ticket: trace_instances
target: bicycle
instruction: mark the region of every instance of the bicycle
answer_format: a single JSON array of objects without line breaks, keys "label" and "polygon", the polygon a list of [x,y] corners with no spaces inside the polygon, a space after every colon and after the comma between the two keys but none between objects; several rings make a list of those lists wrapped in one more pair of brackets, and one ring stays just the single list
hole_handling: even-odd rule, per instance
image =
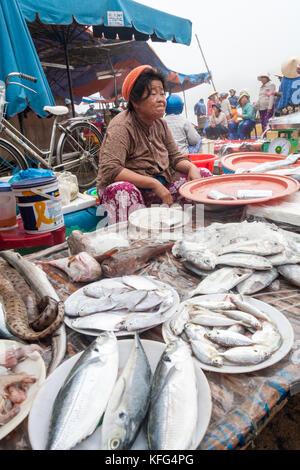
[{"label": "bicycle", "polygon": [[[29,81],[36,82],[37,78],[18,72],[13,72],[8,75],[2,87],[0,81],[0,131],[8,136],[25,150],[25,155],[12,143],[0,137],[0,177],[11,176],[20,170],[35,166],[58,171],[68,170],[76,175],[80,189],[84,190],[93,186],[96,180],[98,169],[98,157],[101,144],[103,140],[103,135],[94,124],[90,122],[88,117],[82,117],[68,118],[58,123],[58,118],[69,113],[68,107],[62,106],[47,106],[43,108],[50,116],[55,116],[52,128],[49,149],[41,150],[4,118],[6,102],[5,97],[8,85],[19,85],[35,93],[36,91],[19,82],[10,81],[11,77],[15,76]],[[57,132],[61,133],[55,149],[55,143]]]}]

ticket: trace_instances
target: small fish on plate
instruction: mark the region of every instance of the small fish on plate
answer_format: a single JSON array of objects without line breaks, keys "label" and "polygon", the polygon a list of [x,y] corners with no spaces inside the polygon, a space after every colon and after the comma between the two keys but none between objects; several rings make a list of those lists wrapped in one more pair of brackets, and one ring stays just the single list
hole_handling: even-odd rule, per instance
[{"label": "small fish on plate", "polygon": [[252,199],[267,198],[272,196],[273,194],[272,190],[254,190],[248,189],[246,190],[238,190],[237,193],[237,198],[240,199]]},{"label": "small fish on plate", "polygon": [[209,199],[218,200],[236,200],[237,198],[235,196],[221,192],[221,191],[216,190],[212,189],[207,195],[207,196]]}]

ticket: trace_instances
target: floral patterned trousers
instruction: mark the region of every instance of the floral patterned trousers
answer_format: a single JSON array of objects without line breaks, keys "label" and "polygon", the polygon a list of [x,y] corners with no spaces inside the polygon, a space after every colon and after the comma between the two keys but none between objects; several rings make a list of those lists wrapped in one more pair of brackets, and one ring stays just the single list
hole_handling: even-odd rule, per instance
[{"label": "floral patterned trousers", "polygon": [[[130,214],[135,211],[153,205],[161,204],[161,199],[150,189],[139,189],[131,183],[123,181],[119,181],[111,184],[102,191],[98,189],[98,194],[99,200],[107,213],[108,221],[110,225],[115,223],[127,221]],[[181,174],[179,179],[173,182],[164,184],[172,195],[174,202],[181,203],[192,203],[180,196],[179,189],[183,184],[187,182],[187,177],[185,174]],[[212,176],[211,172],[204,168],[200,168],[200,172],[202,177]]]}]

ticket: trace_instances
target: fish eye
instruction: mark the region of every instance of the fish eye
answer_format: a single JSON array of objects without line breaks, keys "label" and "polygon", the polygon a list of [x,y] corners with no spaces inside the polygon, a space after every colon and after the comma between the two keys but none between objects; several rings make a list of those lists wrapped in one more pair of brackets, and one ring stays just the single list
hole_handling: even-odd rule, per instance
[{"label": "fish eye", "polygon": [[125,413],[124,412],[120,412],[119,414],[119,418],[122,419],[125,417]]},{"label": "fish eye", "polygon": [[121,441],[119,439],[115,438],[116,439],[112,439],[110,442],[110,447],[113,451],[114,450],[118,449],[121,443]]}]

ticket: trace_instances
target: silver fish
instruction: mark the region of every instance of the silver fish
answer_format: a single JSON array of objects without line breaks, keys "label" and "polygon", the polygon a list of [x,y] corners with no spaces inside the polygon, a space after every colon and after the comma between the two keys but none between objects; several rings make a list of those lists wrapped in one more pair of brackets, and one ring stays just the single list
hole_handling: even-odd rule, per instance
[{"label": "silver fish", "polygon": [[240,322],[243,325],[247,327],[257,329],[261,329],[262,327],[261,323],[260,322],[257,318],[250,314],[239,310],[228,310],[226,311],[222,311],[221,313],[235,320]]},{"label": "silver fish", "polygon": [[261,363],[270,357],[271,353],[259,345],[253,346],[244,346],[231,348],[222,353],[218,353],[221,355],[227,360],[236,364],[248,365]]},{"label": "silver fish", "polygon": [[190,312],[190,321],[199,325],[206,326],[228,326],[233,325],[241,322],[227,317],[221,314],[210,312],[210,314]]},{"label": "silver fish", "polygon": [[278,272],[286,279],[292,284],[297,286],[300,287],[300,266],[296,264],[287,264],[283,266],[278,266]]},{"label": "silver fish", "polygon": [[260,320],[263,320],[270,321],[270,319],[269,315],[262,311],[251,303],[249,301],[247,297],[242,295],[240,295],[230,294],[230,298],[238,310],[248,313],[254,316]]},{"label": "silver fish", "polygon": [[248,170],[249,173],[263,173],[267,171],[273,170],[277,168],[282,168],[280,167],[288,166],[294,163],[299,159],[300,155],[298,154],[290,154],[288,157],[282,160],[277,160],[272,162],[268,162],[260,164]]},{"label": "silver fish", "polygon": [[[48,279],[44,271],[33,263],[23,258],[20,254],[16,253],[11,250],[2,251],[0,255],[23,276],[26,281],[36,294],[39,300],[48,296],[50,297],[60,303],[60,299],[56,291]],[[52,349],[51,360],[48,366],[47,373],[48,375],[61,363],[65,356],[66,352],[67,339],[65,325],[62,323],[60,327],[52,334]]]},{"label": "silver fish", "polygon": [[154,312],[133,312],[127,315],[126,319],[120,322],[116,327],[120,329],[124,329],[128,331],[134,331],[138,330],[152,327],[157,325],[168,320],[173,314],[173,312],[171,308],[173,304],[173,296],[169,296],[171,297],[166,299],[161,303],[159,310]]},{"label": "silver fish", "polygon": [[200,325],[192,323],[193,322],[187,322],[184,327],[184,331],[186,336],[188,340],[204,340],[204,342],[206,342],[210,343],[210,342],[205,336],[207,329]]},{"label": "silver fish", "polygon": [[5,316],[5,310],[1,295],[0,296],[0,338],[5,339],[17,341],[23,343],[24,341],[17,337],[12,334],[8,329],[6,325]]},{"label": "silver fish", "polygon": [[278,329],[275,325],[269,322],[265,321],[263,325],[261,330],[254,333],[251,339],[256,343],[265,346],[267,351],[273,353],[278,350],[282,343],[282,338]]},{"label": "silver fish", "polygon": [[234,200],[238,199],[234,196],[229,194],[227,194],[217,190],[211,190],[207,195],[207,196],[209,199],[218,200]]},{"label": "silver fish", "polygon": [[110,297],[105,296],[105,297],[97,299],[88,298],[80,303],[77,313],[78,316],[84,316],[92,314],[106,311],[111,310],[117,306],[117,302],[115,301]]},{"label": "silver fish", "polygon": [[147,427],[147,432],[149,449],[166,450],[174,450],[178,449],[187,450],[196,444],[193,441],[198,415],[198,401],[196,379],[194,363],[188,345],[180,339],[168,344],[156,368],[152,384]]},{"label": "silver fish", "polygon": [[195,297],[189,301],[189,304],[198,305],[196,306],[210,310],[227,310],[234,309],[235,307],[233,301],[232,303],[229,296],[227,297],[223,300],[215,300],[208,298],[202,298],[200,295],[199,297]]},{"label": "silver fish", "polygon": [[219,255],[230,253],[241,253],[252,254],[262,256],[267,256],[277,254],[284,250],[284,246],[277,241],[269,240],[258,240],[256,241],[250,240],[247,241],[230,244],[223,247],[218,251]]},{"label": "silver fish", "polygon": [[206,337],[220,345],[225,346],[245,346],[252,345],[256,342],[242,334],[231,331],[221,330],[214,329],[213,331],[206,332]]},{"label": "silver fish", "polygon": [[240,283],[236,287],[237,291],[241,294],[251,295],[269,286],[278,276],[278,272],[276,268],[272,268],[271,270],[265,271],[254,272],[249,278]]},{"label": "silver fish", "polygon": [[171,319],[170,322],[170,328],[172,331],[176,336],[180,336],[183,331],[185,327],[185,324],[188,322],[189,318],[189,308],[182,304],[178,307],[177,311]]},{"label": "silver fish", "polygon": [[272,263],[265,258],[261,256],[255,255],[236,253],[230,253],[228,254],[222,255],[217,258],[217,264],[220,265],[233,266],[240,267],[257,270],[268,270],[272,269]]},{"label": "silver fish", "polygon": [[223,364],[223,358],[219,355],[219,351],[212,344],[202,340],[198,340],[192,339],[190,343],[193,353],[197,359],[206,364],[212,365],[220,368]]},{"label": "silver fish", "polygon": [[198,268],[206,271],[210,271],[214,269],[216,264],[216,255],[205,246],[199,243],[186,241],[181,240],[181,241],[176,242],[172,249],[172,252],[175,257],[181,257],[187,261],[191,263]]},{"label": "silver fish", "polygon": [[95,334],[96,332],[107,331],[120,331],[118,326],[121,321],[125,321],[127,314],[126,310],[120,310],[122,311],[108,313],[104,312],[92,314],[84,317],[78,317],[71,321],[72,327],[82,330],[86,330],[86,334],[91,333]]},{"label": "silver fish", "polygon": [[106,409],[102,425],[102,440],[104,449],[116,451],[117,450],[130,449],[135,440],[139,430],[140,426],[143,421],[148,410],[150,399],[151,383],[152,375],[150,365],[141,342],[137,334],[135,334],[135,338],[131,352],[127,362],[113,390]]},{"label": "silver fish", "polygon": [[117,378],[119,359],[117,341],[115,335],[110,332],[106,332],[99,335],[96,339],[82,354],[69,373],[54,402],[46,447],[47,450],[67,450],[72,448],[78,443],[91,434],[95,429],[105,409]]},{"label": "silver fish", "polygon": [[136,305],[135,306],[134,310],[137,311],[149,311],[154,309],[158,307],[165,299],[166,295],[170,294],[169,293],[168,289],[164,290],[162,289],[161,291],[157,290],[158,291],[147,291],[146,296]]},{"label": "silver fish", "polygon": [[223,293],[227,292],[251,275],[253,271],[249,269],[225,267],[220,269],[209,275],[201,281],[198,285],[189,295],[189,298],[199,294],[206,294]]},{"label": "silver fish", "polygon": [[109,295],[113,293],[117,294],[132,290],[132,289],[121,282],[117,281],[114,279],[108,278],[110,279],[104,279],[99,282],[95,282],[88,285],[83,288],[83,291],[86,296],[97,298],[103,297],[105,295]]},{"label": "silver fish", "polygon": [[142,290],[149,290],[149,291],[158,289],[157,288],[157,284],[156,284],[148,277],[137,275],[128,275],[122,277],[122,282],[126,285],[135,289]]},{"label": "silver fish", "polygon": [[192,264],[193,263],[187,261],[183,261],[182,264],[188,271],[193,273],[194,274],[195,274],[201,278],[205,277],[209,274],[216,271],[214,270],[209,270],[211,271],[200,269],[196,266]]},{"label": "silver fish", "polygon": [[276,255],[269,256],[268,259],[274,267],[275,266],[282,266],[288,264],[296,264],[300,263],[300,254],[296,253],[289,249],[287,249],[283,251],[283,252]]},{"label": "silver fish", "polygon": [[144,300],[147,295],[148,291],[146,290],[133,290],[135,291],[126,292],[118,294],[113,294],[108,298],[117,306],[114,308],[121,309],[126,309],[130,311],[134,310],[136,305],[140,304],[140,302]]},{"label": "silver fish", "polygon": [[273,195],[273,191],[271,190],[256,190],[247,189],[243,190],[238,190],[237,193],[237,198],[240,199],[254,199],[267,198],[272,196]]}]

